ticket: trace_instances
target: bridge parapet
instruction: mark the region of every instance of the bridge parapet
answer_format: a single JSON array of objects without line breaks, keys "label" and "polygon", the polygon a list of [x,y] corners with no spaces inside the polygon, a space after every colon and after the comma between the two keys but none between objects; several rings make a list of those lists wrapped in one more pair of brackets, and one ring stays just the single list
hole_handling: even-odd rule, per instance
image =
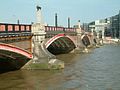
[{"label": "bridge parapet", "polygon": [[15,52],[19,54],[19,53],[31,59],[32,57],[32,56],[29,52],[22,49],[18,47],[12,45],[1,43],[0,44],[0,49],[3,50],[1,49],[8,51]]}]

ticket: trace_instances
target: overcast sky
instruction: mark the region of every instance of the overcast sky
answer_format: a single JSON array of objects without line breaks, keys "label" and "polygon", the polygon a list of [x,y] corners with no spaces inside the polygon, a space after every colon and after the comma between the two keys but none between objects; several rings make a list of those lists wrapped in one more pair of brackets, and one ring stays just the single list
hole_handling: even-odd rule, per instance
[{"label": "overcast sky", "polygon": [[67,24],[67,18],[70,17],[71,19],[71,25],[72,25],[76,24],[78,20],[81,20],[81,23],[85,23],[100,19],[104,19],[104,18],[112,16],[118,14],[120,9],[120,0],[1,0],[0,3],[0,22],[16,23],[17,19],[19,19],[21,23],[28,23],[35,22],[36,18],[35,12],[36,8],[36,5],[39,4],[42,8],[42,12],[44,20],[44,22],[50,25],[54,25],[54,18],[56,12],[58,15],[58,25],[62,26],[66,26]]}]

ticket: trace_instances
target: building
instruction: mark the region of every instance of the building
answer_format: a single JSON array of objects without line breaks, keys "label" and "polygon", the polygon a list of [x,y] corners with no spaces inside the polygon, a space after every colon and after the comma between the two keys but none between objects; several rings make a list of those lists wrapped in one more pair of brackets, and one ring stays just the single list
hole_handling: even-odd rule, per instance
[{"label": "building", "polygon": [[89,31],[93,33],[93,34],[99,38],[104,38],[105,34],[104,36],[105,33],[104,33],[109,26],[109,22],[110,23],[109,19],[100,19],[102,20],[97,20],[90,23],[89,24]]},{"label": "building", "polygon": [[120,38],[120,12],[119,10],[119,14],[118,14],[114,16],[110,17],[110,23],[111,21],[110,25],[111,37],[116,38]]},{"label": "building", "polygon": [[86,31],[87,33],[89,30],[88,23],[83,23],[81,26],[82,30]]},{"label": "building", "polygon": [[116,38],[120,38],[120,12],[119,10],[119,14],[118,14],[114,16],[103,19],[97,20],[89,23],[88,26],[88,31],[91,32],[96,32],[98,37],[100,38],[104,38],[104,36],[107,37]]}]

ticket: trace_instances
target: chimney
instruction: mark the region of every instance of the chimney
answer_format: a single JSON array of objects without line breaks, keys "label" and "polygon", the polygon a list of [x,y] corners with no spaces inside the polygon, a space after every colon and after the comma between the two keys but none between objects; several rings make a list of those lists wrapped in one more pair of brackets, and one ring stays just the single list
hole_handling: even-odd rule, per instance
[{"label": "chimney", "polygon": [[68,17],[68,28],[70,28],[70,17]]},{"label": "chimney", "polygon": [[20,24],[19,18],[17,21],[17,24]]},{"label": "chimney", "polygon": [[55,25],[57,28],[58,24],[57,17],[57,13],[55,13]]}]

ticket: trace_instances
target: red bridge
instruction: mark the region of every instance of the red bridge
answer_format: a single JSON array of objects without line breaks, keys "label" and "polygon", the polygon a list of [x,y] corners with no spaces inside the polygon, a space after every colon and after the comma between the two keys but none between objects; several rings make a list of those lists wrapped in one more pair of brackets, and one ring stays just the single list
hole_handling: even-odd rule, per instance
[{"label": "red bridge", "polygon": [[48,48],[48,51],[55,55],[58,54],[68,53],[74,49],[75,49],[76,46],[74,40],[71,40],[73,39],[69,36],[64,34],[59,34],[53,37],[49,40],[48,40],[46,44],[45,43],[47,50]]},{"label": "red bridge", "polygon": [[[31,40],[32,36],[31,31],[31,25],[23,24],[12,24],[0,23],[0,70],[7,69],[9,69],[8,68],[12,70],[15,69],[20,69],[25,64],[32,58],[31,49]],[[68,53],[72,51],[72,50],[76,48],[76,43],[77,37],[76,28],[57,27],[51,26],[45,26],[45,30],[46,34],[45,36],[46,40],[45,46],[49,52],[56,55],[57,54]]]},{"label": "red bridge", "polygon": [[7,44],[3,43],[5,44],[1,43],[0,44],[0,70],[6,70],[11,69],[9,70],[20,69],[25,63],[26,65],[26,61],[27,62],[32,58],[32,54],[18,47]]}]

